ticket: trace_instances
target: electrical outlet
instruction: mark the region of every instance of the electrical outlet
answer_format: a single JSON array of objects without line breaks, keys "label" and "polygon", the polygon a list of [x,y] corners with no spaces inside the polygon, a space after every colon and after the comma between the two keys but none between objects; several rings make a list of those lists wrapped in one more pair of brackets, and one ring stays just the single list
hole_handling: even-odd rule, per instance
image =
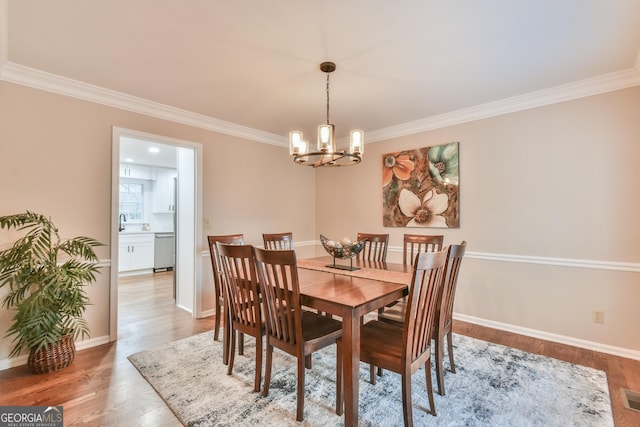
[{"label": "electrical outlet", "polygon": [[594,323],[598,323],[603,324],[604,322],[604,311],[602,310],[593,310],[592,313],[592,320]]}]

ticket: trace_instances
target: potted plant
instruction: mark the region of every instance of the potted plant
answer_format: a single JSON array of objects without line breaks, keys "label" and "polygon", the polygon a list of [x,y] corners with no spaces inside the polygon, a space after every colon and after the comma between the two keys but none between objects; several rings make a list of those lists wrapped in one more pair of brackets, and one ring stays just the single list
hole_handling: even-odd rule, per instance
[{"label": "potted plant", "polygon": [[98,269],[98,259],[93,248],[102,244],[94,239],[82,236],[64,240],[60,238],[58,230],[51,220],[42,214],[28,212],[0,217],[0,229],[15,230],[25,233],[10,248],[0,251],[0,289],[9,288],[2,301],[3,307],[16,310],[6,336],[13,336],[14,347],[9,358],[29,350],[28,366],[35,373],[51,372],[68,366],[75,358],[75,339],[89,335],[89,329],[83,315],[89,302],[85,287],[96,280]]}]

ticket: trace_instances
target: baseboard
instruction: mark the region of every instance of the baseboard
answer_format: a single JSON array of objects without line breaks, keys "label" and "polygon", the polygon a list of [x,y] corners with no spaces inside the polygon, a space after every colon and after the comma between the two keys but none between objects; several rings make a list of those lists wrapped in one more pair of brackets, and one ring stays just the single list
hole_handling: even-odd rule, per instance
[{"label": "baseboard", "polygon": [[204,318],[212,316],[216,315],[215,314],[215,308],[207,310],[203,311],[202,311],[198,317],[199,318]]},{"label": "baseboard", "polygon": [[515,333],[521,335],[558,343],[608,354],[636,360],[640,360],[640,351],[617,347],[595,342],[547,332],[494,321],[457,313],[453,314],[454,319],[503,331]]},{"label": "baseboard", "polygon": [[[79,351],[90,348],[109,343],[110,342],[108,334],[100,337],[92,338],[85,340],[75,342],[76,351]],[[20,356],[8,359],[4,359],[0,360],[0,371],[19,366],[25,365],[28,359],[28,355],[20,355]]]}]

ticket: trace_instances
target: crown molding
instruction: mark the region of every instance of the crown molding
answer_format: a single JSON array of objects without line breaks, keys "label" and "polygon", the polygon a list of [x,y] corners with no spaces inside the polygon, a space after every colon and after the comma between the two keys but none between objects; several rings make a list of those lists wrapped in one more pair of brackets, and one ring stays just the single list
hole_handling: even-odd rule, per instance
[{"label": "crown molding", "polygon": [[[27,86],[141,114],[229,135],[287,148],[288,142],[286,137],[266,132],[196,113],[74,80],[10,62],[8,58],[8,0],[0,0],[0,80]],[[390,139],[515,112],[640,85],[640,51],[636,58],[633,68],[500,100],[382,129],[367,132],[367,143]]]},{"label": "crown molding", "polygon": [[0,66],[0,79],[5,81],[104,105],[196,127],[233,136],[284,147],[288,144],[286,138],[281,136],[184,110],[141,98],[60,76],[10,62],[6,62]]},{"label": "crown molding", "polygon": [[[287,147],[287,139],[281,136],[184,110],[56,75],[6,61],[1,63],[6,57],[1,45],[6,43],[6,38],[0,32],[0,79],[10,82],[72,97],[199,128],[282,147]],[[378,130],[367,132],[367,143],[406,136],[445,127],[581,98],[640,85],[640,54],[633,68],[509,98]]]},{"label": "crown molding", "polygon": [[633,68],[541,90],[443,114],[374,131],[367,132],[367,142],[372,142],[390,139],[487,118],[572,100],[640,85],[640,52]]}]

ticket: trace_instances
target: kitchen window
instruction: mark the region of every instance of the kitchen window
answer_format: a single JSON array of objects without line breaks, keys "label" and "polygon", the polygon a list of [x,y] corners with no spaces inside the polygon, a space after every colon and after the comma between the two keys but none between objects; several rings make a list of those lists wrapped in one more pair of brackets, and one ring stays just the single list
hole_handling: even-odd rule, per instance
[{"label": "kitchen window", "polygon": [[138,221],[142,223],[144,216],[144,185],[140,183],[120,183],[119,187],[120,213],[125,215],[127,221],[132,222]]}]

